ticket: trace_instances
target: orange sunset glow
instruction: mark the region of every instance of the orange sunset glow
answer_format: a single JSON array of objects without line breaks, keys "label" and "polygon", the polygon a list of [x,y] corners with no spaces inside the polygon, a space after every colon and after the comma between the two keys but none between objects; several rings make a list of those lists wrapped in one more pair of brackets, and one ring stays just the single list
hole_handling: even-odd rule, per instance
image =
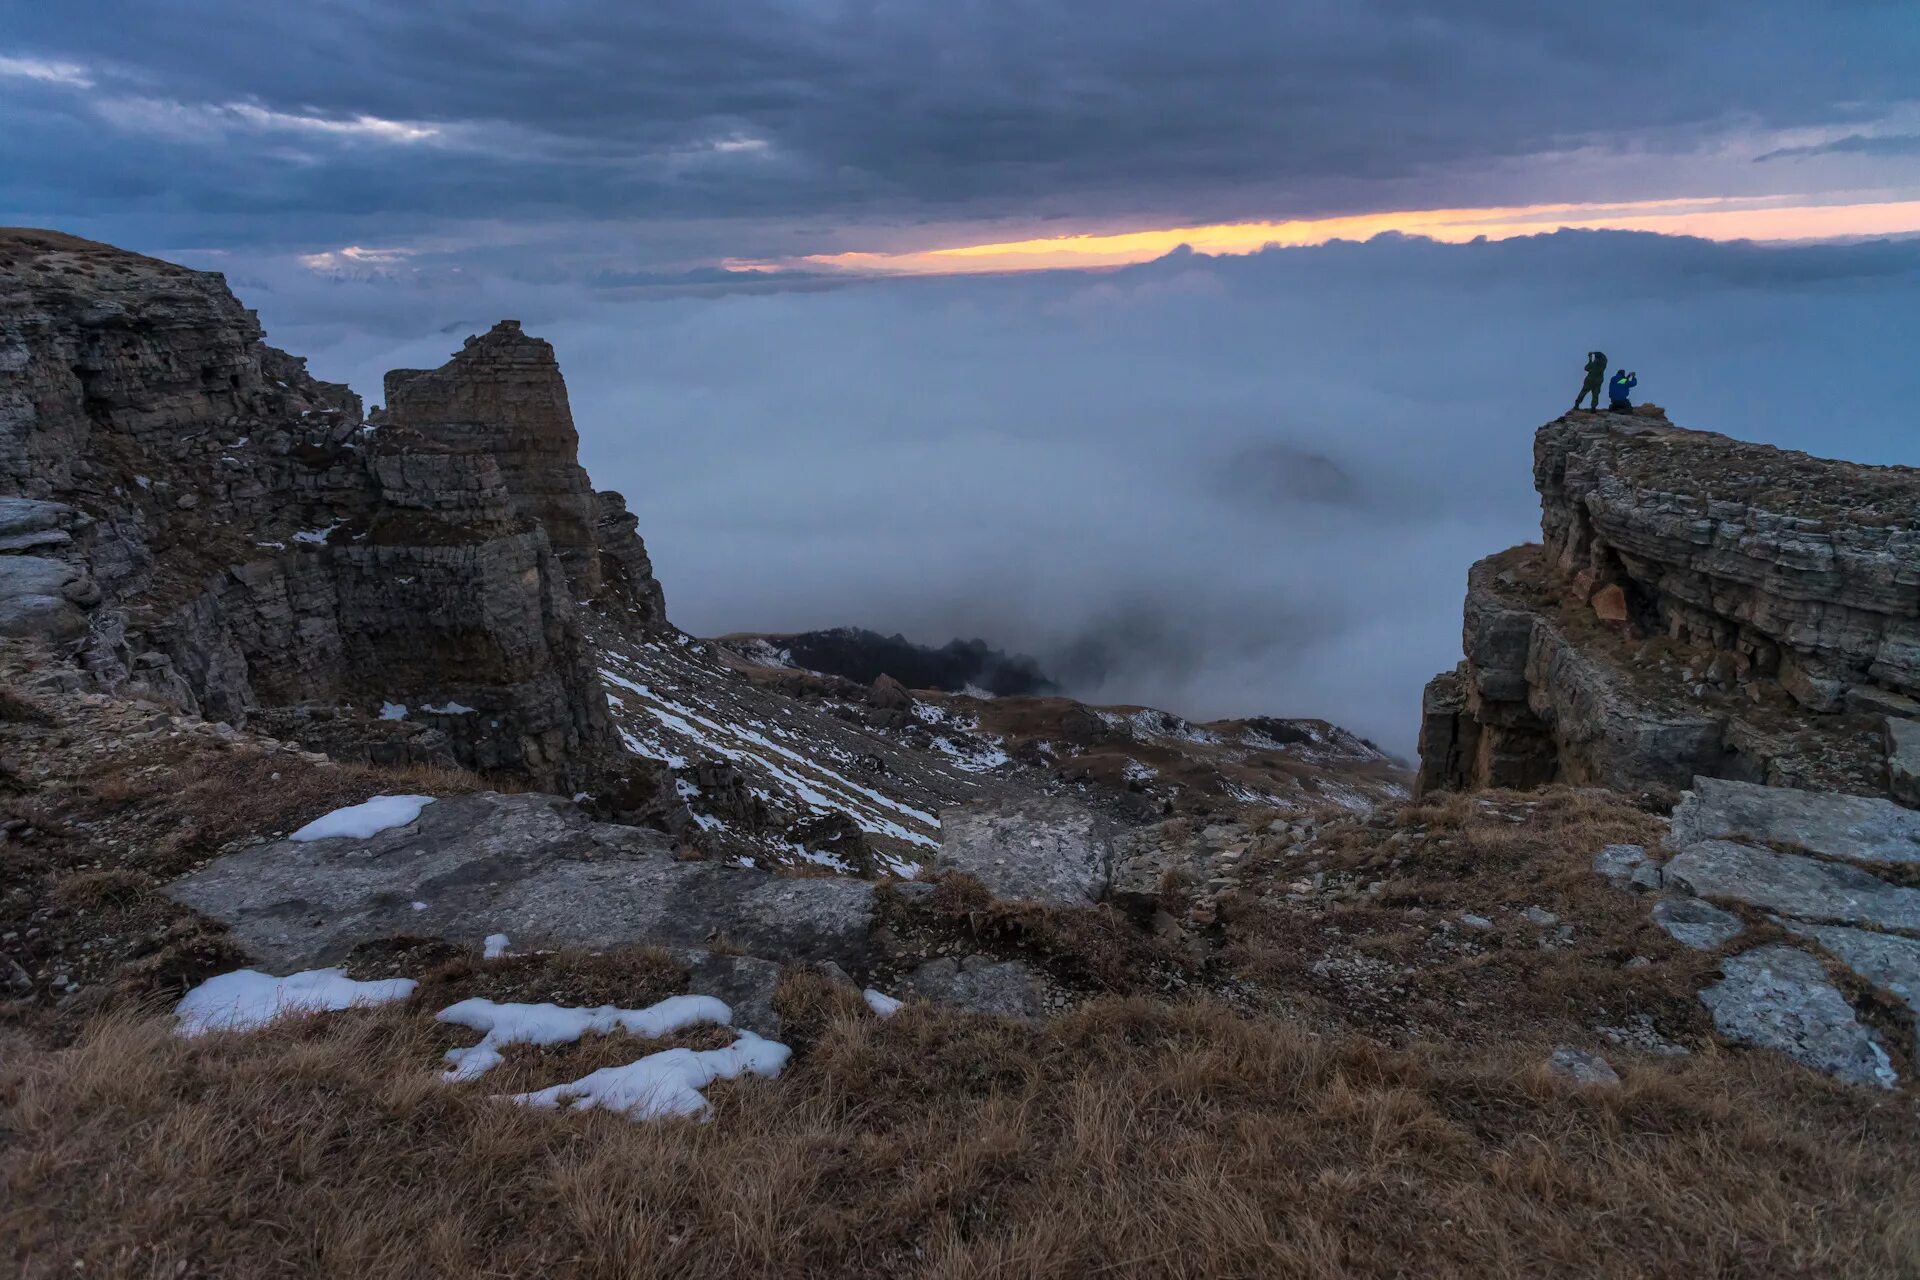
[{"label": "orange sunset glow", "polygon": [[1076,235],[946,247],[899,253],[848,253],[810,256],[782,263],[728,263],[738,268],[779,266],[823,268],[866,274],[945,274],[1117,266],[1153,260],[1184,244],[1208,254],[1248,254],[1269,246],[1306,246],[1339,239],[1362,240],[1389,231],[1458,244],[1482,237],[1493,240],[1571,229],[1635,230],[1722,240],[1790,241],[1920,233],[1920,200],[1817,204],[1796,196],[1673,199],[1605,204],[1574,203],[1384,212],[1315,219],[1203,225],[1096,235]]}]

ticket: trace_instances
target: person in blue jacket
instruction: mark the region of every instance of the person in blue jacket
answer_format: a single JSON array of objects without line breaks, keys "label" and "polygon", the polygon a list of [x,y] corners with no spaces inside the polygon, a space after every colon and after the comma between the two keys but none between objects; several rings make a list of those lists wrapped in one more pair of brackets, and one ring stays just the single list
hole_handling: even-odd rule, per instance
[{"label": "person in blue jacket", "polygon": [[1628,394],[1637,386],[1637,374],[1623,369],[1616,372],[1609,385],[1610,411],[1616,413],[1630,413],[1634,411]]}]

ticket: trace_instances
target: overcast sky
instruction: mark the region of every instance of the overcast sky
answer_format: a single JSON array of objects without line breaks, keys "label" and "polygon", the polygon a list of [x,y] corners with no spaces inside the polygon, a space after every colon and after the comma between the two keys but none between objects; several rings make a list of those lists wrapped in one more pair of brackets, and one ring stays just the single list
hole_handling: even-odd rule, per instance
[{"label": "overcast sky", "polygon": [[[1320,714],[1408,750],[1424,677],[1455,660],[1466,565],[1537,530],[1528,435],[1572,399],[1584,351],[1603,346],[1684,423],[1872,461],[1913,461],[1911,405],[1920,401],[1920,241],[1873,239],[1920,232],[1920,11],[1911,0],[1630,0],[1590,7],[1517,0],[1030,0],[674,0],[473,4],[176,0],[166,4],[0,2],[0,223],[52,226],[225,272],[277,342],[374,398],[383,369],[438,363],[469,333],[511,314],[558,345],[595,481],[631,496],[681,625],[704,632],[863,624],[939,642],[959,633],[1034,652],[1090,696],[1154,702],[1188,714]],[[1456,241],[1567,225],[1847,242],[1759,245],[1600,230],[1464,245],[1388,239],[1248,253],[1266,239],[1302,244],[1399,228]],[[863,280],[863,274],[1133,261],[1125,269]],[[1228,255],[1162,254],[1184,240]]]}]

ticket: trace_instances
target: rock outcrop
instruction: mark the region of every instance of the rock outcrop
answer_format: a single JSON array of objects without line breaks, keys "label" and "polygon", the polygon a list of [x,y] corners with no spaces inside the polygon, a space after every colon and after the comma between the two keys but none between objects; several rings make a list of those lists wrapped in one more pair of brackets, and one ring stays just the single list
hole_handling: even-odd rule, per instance
[{"label": "rock outcrop", "polygon": [[1863,985],[1877,987],[1912,1012],[1920,1012],[1920,891],[1900,882],[1920,860],[1920,815],[1884,799],[1812,792],[1704,778],[1680,798],[1663,843],[1672,856],[1662,863],[1638,846],[1609,846],[1594,857],[1593,870],[1620,888],[1650,892],[1652,920],[1674,940],[1694,950],[1723,953],[1722,980],[1699,992],[1720,1031],[1731,1039],[1775,1049],[1851,1082],[1893,1088],[1899,1077],[1879,1032],[1813,953],[1751,931],[1750,925],[1777,926],[1819,948]]},{"label": "rock outcrop", "polygon": [[302,361],[264,344],[258,320],[231,295],[222,278],[50,232],[0,231],[0,496],[0,607],[0,630],[76,649],[102,687],[152,696],[236,724],[265,708],[312,707],[408,718],[442,734],[454,759],[564,785],[584,755],[611,739],[604,695],[586,651],[576,600],[616,591],[638,627],[663,622],[659,587],[621,499],[593,492],[580,466],[564,386],[550,347],[505,321],[434,371],[403,371],[388,378],[389,411],[371,423],[348,388],[312,379]]},{"label": "rock outcrop", "polygon": [[1677,792],[1700,776],[1855,792],[1912,791],[1885,721],[1920,715],[1920,471],[1834,462],[1672,426],[1659,418],[1575,412],[1544,426],[1535,437],[1535,478],[1541,496],[1543,544],[1512,549],[1475,564],[1469,576],[1461,665],[1427,686],[1420,743],[1422,790],[1538,786],[1552,781]]},{"label": "rock outcrop", "polygon": [[864,957],[872,921],[874,885],[854,878],[794,878],[709,862],[675,861],[668,838],[639,828],[593,822],[577,806],[553,796],[480,794],[428,803],[415,821],[363,838],[287,840],[230,855],[168,886],[169,896],[231,926],[234,938],[269,965],[290,969],[343,961],[357,945],[398,937],[426,937],[476,945],[489,934],[505,932],[520,946],[602,949],[639,942],[672,948],[699,947],[718,938],[747,955],[774,962],[806,959],[858,964]]}]

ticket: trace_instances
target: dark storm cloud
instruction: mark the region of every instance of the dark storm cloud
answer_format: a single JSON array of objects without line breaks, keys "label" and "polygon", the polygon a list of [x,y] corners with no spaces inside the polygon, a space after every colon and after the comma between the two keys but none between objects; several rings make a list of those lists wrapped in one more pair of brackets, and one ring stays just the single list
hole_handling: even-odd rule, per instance
[{"label": "dark storm cloud", "polygon": [[[1590,146],[1642,153],[1687,152],[1731,129],[1860,123],[1913,95],[1920,37],[1909,6],[1877,0],[1622,0],[1603,8],[1498,0],[1262,4],[1259,0],[986,0],[962,5],[869,0],[676,0],[470,4],[181,0],[165,5],[5,0],[0,55],[81,68],[80,80],[1,73],[0,209],[58,222],[67,213],[254,243],[344,242],[373,224],[393,237],[476,221],[727,219],[762,245],[852,219],[1226,218],[1347,208],[1360,190],[1444,203],[1499,166],[1540,153]],[[435,128],[426,139],[342,127],[367,118]]]},{"label": "dark storm cloud", "polygon": [[962,635],[1033,655],[1084,698],[1149,703],[1197,717],[1255,713],[1326,716],[1402,752],[1410,749],[1424,680],[1458,661],[1465,573],[1472,560],[1539,534],[1529,435],[1573,400],[1585,352],[1598,346],[1640,371],[1642,396],[1670,407],[1678,423],[1870,462],[1916,462],[1910,407],[1920,396],[1909,316],[1920,315],[1920,242],[1763,248],[1635,234],[1566,232],[1537,239],[1451,246],[1397,237],[1224,259],[1186,253],[1102,276],[1067,273],[871,282],[827,290],[614,302],[578,286],[475,282],[424,291],[408,280],[323,281],[297,269],[235,283],[277,342],[375,397],[386,368],[432,366],[503,315],[556,344],[594,482],[628,494],[680,625],[705,634],[859,625],[937,645]]}]

